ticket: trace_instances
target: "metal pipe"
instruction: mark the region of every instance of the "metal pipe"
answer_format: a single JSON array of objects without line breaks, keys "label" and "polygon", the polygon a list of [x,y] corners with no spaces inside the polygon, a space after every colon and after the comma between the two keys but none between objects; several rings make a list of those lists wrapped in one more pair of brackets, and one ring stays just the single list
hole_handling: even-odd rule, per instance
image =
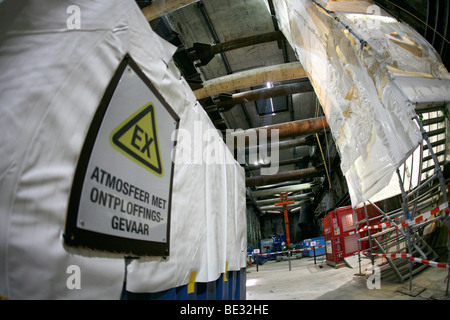
[{"label": "metal pipe", "polygon": [[[275,149],[281,150],[286,149],[294,148],[300,146],[308,146],[315,145],[315,139],[310,136],[311,137],[303,138],[295,138],[290,140],[286,140],[272,143],[268,143],[266,146],[268,150]],[[246,146],[245,148],[245,152],[251,154],[257,153],[263,145],[258,145],[256,146]],[[235,148],[239,148],[236,145]]]},{"label": "metal pipe", "polygon": [[[271,205],[267,206],[261,206],[260,209],[261,211],[276,210],[280,209],[280,212],[283,212],[283,207],[272,205],[274,206],[270,206]],[[291,208],[299,206],[308,202],[309,201],[298,201],[300,202],[295,202],[286,206],[289,208]]]},{"label": "metal pipe", "polygon": [[263,88],[245,92],[234,94],[228,97],[221,96],[214,102],[215,104],[221,112],[228,111],[233,107],[238,104],[246,103],[259,100],[272,98],[307,92],[313,92],[313,87],[309,81],[301,81],[301,82],[279,85],[268,88]]},{"label": "metal pipe", "polygon": [[301,210],[301,206],[299,206],[290,210],[290,213],[294,213]]},{"label": "metal pipe", "polygon": [[250,170],[256,170],[262,167],[267,167],[279,165],[277,166],[283,166],[287,165],[296,164],[303,161],[307,161],[311,160],[311,157],[310,156],[306,156],[301,158],[296,158],[278,161],[271,162],[266,164],[266,163],[261,164],[259,163],[255,165],[249,165],[248,168]]},{"label": "metal pipe", "polygon": [[[395,222],[375,204],[368,200],[368,201],[377,211],[385,216],[392,224],[392,225],[396,227],[398,225]],[[427,257],[421,249],[413,242],[412,244],[422,257],[423,259],[427,259]],[[407,237],[406,233],[401,229],[399,229],[399,230],[403,237]]]},{"label": "metal pipe", "polygon": [[[360,237],[361,239],[360,233],[358,233],[356,234],[357,238],[358,257],[359,273],[355,275],[363,276],[361,275],[363,275],[361,271],[361,250]],[[354,222],[355,228],[355,230],[359,230],[359,223],[354,207],[352,207],[352,214]]]},{"label": "metal pipe", "polygon": [[264,190],[260,190],[251,192],[251,196],[254,198],[259,198],[272,196],[275,194],[283,192],[294,192],[311,189],[312,187],[317,185],[314,183],[305,183],[301,184],[298,184],[287,186],[270,189]]},{"label": "metal pipe", "polygon": [[298,184],[300,184],[303,182],[300,180],[296,180],[292,181],[287,181],[279,183],[260,186],[255,187],[255,190],[265,190],[277,188],[286,186],[290,186]]},{"label": "metal pipe", "polygon": [[263,211],[263,214],[279,214],[282,212],[279,210],[273,210],[269,211]]},{"label": "metal pipe", "polygon": [[286,172],[282,172],[274,175],[264,175],[246,178],[246,187],[251,187],[265,185],[280,182],[292,180],[302,179],[314,177],[319,175],[320,171],[315,168],[307,168],[305,169],[295,170]]},{"label": "metal pipe", "polygon": [[[256,205],[260,206],[274,204],[278,202],[279,202],[279,198],[274,198],[272,199],[265,199],[256,201]],[[304,194],[294,195],[289,197],[290,199],[295,201],[304,200],[308,199],[312,197],[312,193],[306,193],[308,194]]]},{"label": "metal pipe", "polygon": [[[371,254],[373,253],[372,244],[371,230],[369,229],[367,230],[368,234],[368,239],[370,252]],[[369,226],[370,224],[368,220],[368,214],[366,204],[364,201],[364,212],[366,221],[366,225]],[[370,257],[372,265],[372,275],[375,271],[374,266],[374,257],[372,254]]]},{"label": "metal pipe", "polygon": [[[246,130],[236,131],[231,134],[231,136],[227,136],[227,145],[233,143],[234,148],[240,148],[249,145],[249,138],[255,137],[258,142],[260,139],[260,134],[263,130],[266,133],[267,141],[271,141],[272,131],[278,134],[278,139],[282,140],[298,136],[307,135],[320,132],[320,131],[329,129],[329,126],[325,117],[319,117],[317,118],[313,118],[300,120],[279,124],[265,126]],[[229,142],[230,137],[233,140]]]},{"label": "metal pipe", "polygon": [[[403,183],[398,167],[396,171],[398,177],[401,191],[403,200],[402,204],[404,221],[406,221],[410,219],[410,214],[408,208],[406,196],[404,189]],[[412,253],[411,246],[411,239],[410,230],[411,230],[410,226],[406,226],[406,230],[407,250],[409,255],[412,256],[411,253]],[[412,275],[413,263],[410,259],[409,264],[409,287],[410,293],[412,290]]]},{"label": "metal pipe", "polygon": [[279,124],[278,124],[261,127],[255,129],[258,135],[261,130],[267,130],[267,138],[270,139],[272,130],[278,130],[278,137],[280,140],[292,137],[305,135],[308,134],[317,133],[323,130],[329,129],[329,127],[325,117],[320,117],[316,118],[306,119]]}]

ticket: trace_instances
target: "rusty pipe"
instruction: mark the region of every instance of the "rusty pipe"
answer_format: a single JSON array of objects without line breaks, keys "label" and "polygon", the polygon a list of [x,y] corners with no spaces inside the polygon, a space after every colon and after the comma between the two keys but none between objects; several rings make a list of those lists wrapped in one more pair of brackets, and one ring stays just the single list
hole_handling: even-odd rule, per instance
[{"label": "rusty pipe", "polygon": [[228,111],[236,105],[264,99],[272,98],[307,92],[313,92],[313,87],[309,81],[303,81],[299,82],[275,86],[270,88],[265,88],[244,92],[234,94],[229,97],[219,96],[219,99],[214,101],[215,104],[221,112]]},{"label": "rusty pipe", "polygon": [[[319,117],[317,118],[313,118],[300,120],[284,123],[243,130],[233,132],[229,138],[228,135],[226,139],[233,138],[233,145],[236,146],[235,141],[237,139],[238,147],[243,147],[248,145],[250,138],[254,137],[254,140],[260,141],[260,135],[263,130],[266,133],[267,141],[271,140],[273,131],[278,133],[278,139],[281,140],[299,136],[307,135],[320,132],[320,131],[329,129],[329,126],[325,117]],[[244,143],[244,145],[239,145]]]},{"label": "rusty pipe", "polygon": [[306,119],[279,124],[278,124],[261,127],[256,129],[258,136],[261,130],[267,130],[268,134],[267,133],[268,138],[271,137],[272,130],[278,130],[279,134],[279,139],[281,140],[292,137],[310,134],[317,133],[323,130],[329,129],[329,127],[325,117],[319,117],[317,118]]}]

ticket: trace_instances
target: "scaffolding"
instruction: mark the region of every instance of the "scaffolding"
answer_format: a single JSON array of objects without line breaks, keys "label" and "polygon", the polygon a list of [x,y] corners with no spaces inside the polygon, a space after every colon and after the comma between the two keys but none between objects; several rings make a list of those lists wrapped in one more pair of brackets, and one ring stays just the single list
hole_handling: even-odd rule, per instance
[{"label": "scaffolding", "polygon": [[[446,221],[448,231],[450,235],[450,223],[447,190],[447,184],[441,167],[445,162],[446,134],[447,104],[442,103],[415,109],[417,114],[413,119],[417,122],[423,137],[420,147],[420,162],[418,182],[414,187],[410,180],[407,184],[406,178],[412,179],[412,175],[408,176],[397,168],[396,173],[400,184],[402,203],[401,208],[386,213],[378,206],[370,201],[366,201],[378,210],[382,224],[370,227],[370,220],[367,215],[366,203],[364,203],[365,217],[362,221],[355,220],[357,230],[369,231],[367,237],[358,237],[359,272],[361,276],[361,252],[371,259],[373,271],[375,257],[380,256],[386,259],[386,263],[382,267],[381,272],[384,279],[396,278],[402,283],[409,280],[409,292],[413,291],[412,276],[431,265],[447,269],[450,276],[450,239],[448,239],[448,264],[438,263],[434,261],[440,257],[423,238],[423,231],[426,226],[439,220]],[[369,241],[368,253],[360,250],[360,241]],[[449,295],[449,281],[447,276],[447,281],[445,295]],[[368,227],[359,230],[359,224],[364,224]],[[372,234],[372,229],[383,230]],[[409,185],[411,189],[405,190],[405,185]],[[432,130],[424,130],[426,125]],[[432,136],[434,141],[429,141]]]}]

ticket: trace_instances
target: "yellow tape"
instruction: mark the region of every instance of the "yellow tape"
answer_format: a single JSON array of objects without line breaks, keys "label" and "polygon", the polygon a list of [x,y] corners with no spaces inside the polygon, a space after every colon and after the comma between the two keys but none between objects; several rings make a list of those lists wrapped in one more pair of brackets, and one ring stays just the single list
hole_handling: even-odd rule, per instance
[{"label": "yellow tape", "polygon": [[223,277],[225,283],[226,282],[228,281],[227,276],[228,265],[228,261],[226,261],[226,269],[224,275],[224,279]]},{"label": "yellow tape", "polygon": [[187,292],[188,294],[196,292],[195,291],[195,283],[196,275],[197,271],[192,271],[190,274],[189,281],[187,289]]},{"label": "yellow tape", "polygon": [[9,300],[9,299],[2,296],[0,296],[0,300]]}]

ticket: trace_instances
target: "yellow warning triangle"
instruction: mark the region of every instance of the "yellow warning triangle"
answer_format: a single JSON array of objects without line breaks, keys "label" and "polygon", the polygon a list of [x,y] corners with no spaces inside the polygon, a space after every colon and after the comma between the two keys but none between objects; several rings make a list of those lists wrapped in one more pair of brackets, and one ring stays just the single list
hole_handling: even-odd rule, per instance
[{"label": "yellow warning triangle", "polygon": [[130,159],[159,177],[163,177],[163,166],[160,153],[158,136],[157,131],[157,124],[155,114],[154,105],[150,102],[133,114],[116,128],[111,132],[111,143],[114,148]]}]

